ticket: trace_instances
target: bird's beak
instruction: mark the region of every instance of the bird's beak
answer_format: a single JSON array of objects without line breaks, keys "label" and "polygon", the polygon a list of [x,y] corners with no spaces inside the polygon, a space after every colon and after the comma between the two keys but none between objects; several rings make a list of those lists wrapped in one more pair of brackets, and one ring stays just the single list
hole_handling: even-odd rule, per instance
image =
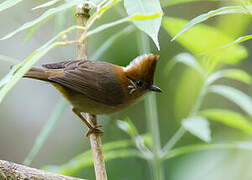
[{"label": "bird's beak", "polygon": [[162,92],[162,90],[158,87],[154,85],[153,84],[150,88],[151,91],[158,92]]}]

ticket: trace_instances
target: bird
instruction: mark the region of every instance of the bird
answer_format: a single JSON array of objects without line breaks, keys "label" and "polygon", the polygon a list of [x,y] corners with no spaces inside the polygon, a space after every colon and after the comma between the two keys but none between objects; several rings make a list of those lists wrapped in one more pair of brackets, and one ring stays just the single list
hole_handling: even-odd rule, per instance
[{"label": "bird", "polygon": [[95,115],[104,114],[108,114],[119,111],[133,104],[142,96],[148,92],[152,91],[157,92],[162,92],[162,90],[157,86],[153,84],[155,71],[159,56],[160,55],[145,54],[135,58],[126,66],[121,66],[102,61],[80,60],[71,60],[55,63],[51,63],[42,65],[42,68],[33,67],[22,77],[41,80],[49,83],[55,87],[70,103],[73,106],[72,111],[86,124],[89,129],[86,135],[88,136],[92,133],[102,133],[104,132],[98,128],[101,126],[95,126],[88,122],[80,113],[89,113]]}]

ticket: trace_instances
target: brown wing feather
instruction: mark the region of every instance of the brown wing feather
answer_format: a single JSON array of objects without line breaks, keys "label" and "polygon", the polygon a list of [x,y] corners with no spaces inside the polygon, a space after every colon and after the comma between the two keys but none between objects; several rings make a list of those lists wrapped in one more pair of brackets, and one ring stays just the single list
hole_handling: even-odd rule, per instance
[{"label": "brown wing feather", "polygon": [[64,68],[64,73],[60,75],[52,76],[47,79],[58,83],[69,88],[85,95],[91,99],[104,104],[113,106],[118,105],[123,103],[124,99],[124,94],[121,86],[118,82],[119,80],[113,69],[111,64],[103,62],[96,62],[80,60],[79,61],[63,62],[59,64],[49,65],[43,66],[45,67],[54,69],[59,68]]}]

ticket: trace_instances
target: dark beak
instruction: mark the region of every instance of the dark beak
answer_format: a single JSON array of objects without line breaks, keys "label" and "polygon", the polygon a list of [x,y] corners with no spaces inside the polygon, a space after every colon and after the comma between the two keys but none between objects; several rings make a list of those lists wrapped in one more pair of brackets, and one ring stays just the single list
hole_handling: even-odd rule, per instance
[{"label": "dark beak", "polygon": [[162,90],[158,87],[154,85],[153,84],[150,88],[151,91],[158,92],[162,92]]}]

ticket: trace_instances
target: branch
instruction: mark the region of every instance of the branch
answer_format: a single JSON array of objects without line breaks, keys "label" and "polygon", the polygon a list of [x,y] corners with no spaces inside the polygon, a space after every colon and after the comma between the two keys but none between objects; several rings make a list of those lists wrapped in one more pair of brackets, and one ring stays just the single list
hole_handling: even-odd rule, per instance
[{"label": "branch", "polygon": [[[91,148],[93,156],[94,167],[95,169],[96,180],[107,180],[105,165],[102,149],[102,145],[101,138],[100,134],[97,134],[93,133],[89,135]],[[87,24],[89,16],[89,9],[88,4],[81,4],[76,7],[76,17],[77,25],[88,27],[83,31],[79,30],[77,34],[77,39],[80,39],[81,37],[86,35],[88,28],[93,22],[91,22]],[[87,39],[83,40],[85,41],[79,41],[79,43],[77,46],[77,58],[80,59],[87,59]],[[97,120],[96,115],[90,114],[87,113],[87,119],[91,124],[92,122],[93,126],[97,125]]]},{"label": "branch", "polygon": [[54,173],[43,171],[38,169],[32,168],[25,166],[2,160],[0,160],[0,179],[3,180],[30,180],[34,179],[39,180],[63,180],[61,179],[68,180],[84,180],[82,179],[77,178],[61,175]]}]

